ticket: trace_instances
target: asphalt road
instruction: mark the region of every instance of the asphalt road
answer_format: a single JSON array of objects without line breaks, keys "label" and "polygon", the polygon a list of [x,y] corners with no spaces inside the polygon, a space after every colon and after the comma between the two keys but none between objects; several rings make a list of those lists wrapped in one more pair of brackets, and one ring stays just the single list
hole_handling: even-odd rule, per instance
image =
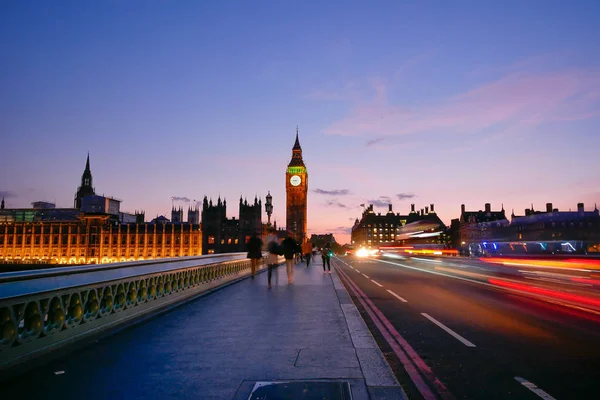
[{"label": "asphalt road", "polygon": [[[361,290],[428,367],[432,373],[447,389],[447,395],[436,393],[436,398],[477,399],[595,399],[600,397],[597,387],[600,374],[600,316],[582,311],[512,293],[484,284],[413,270],[406,266],[420,267],[423,261],[413,260],[400,261],[341,257],[333,260],[335,265]],[[366,312],[365,307],[355,301],[366,318],[373,333],[410,398],[423,397],[414,381]],[[353,286],[342,280],[349,289]]]}]

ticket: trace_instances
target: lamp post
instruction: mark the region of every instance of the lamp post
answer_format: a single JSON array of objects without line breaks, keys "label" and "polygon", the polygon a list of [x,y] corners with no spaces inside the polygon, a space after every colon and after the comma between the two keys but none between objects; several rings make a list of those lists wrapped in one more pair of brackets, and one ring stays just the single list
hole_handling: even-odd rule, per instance
[{"label": "lamp post", "polygon": [[273,210],[272,200],[272,196],[270,195],[270,191],[269,191],[267,196],[266,197],[265,210],[267,214],[268,218],[268,221],[267,226],[271,227],[271,217]]}]

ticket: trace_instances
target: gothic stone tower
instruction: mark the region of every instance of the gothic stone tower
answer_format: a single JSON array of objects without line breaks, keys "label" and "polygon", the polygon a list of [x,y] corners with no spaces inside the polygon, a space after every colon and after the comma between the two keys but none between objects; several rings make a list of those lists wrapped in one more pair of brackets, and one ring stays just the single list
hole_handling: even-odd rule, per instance
[{"label": "gothic stone tower", "polygon": [[81,208],[81,202],[83,198],[90,195],[94,195],[95,193],[94,189],[92,185],[92,176],[90,168],[89,154],[88,152],[87,159],[85,169],[82,175],[81,184],[77,191],[76,196],[74,200],[74,206],[77,210]]},{"label": "gothic stone tower", "polygon": [[299,241],[303,240],[306,236],[307,226],[307,205],[308,177],[307,170],[302,158],[302,150],[299,141],[297,127],[296,138],[292,153],[292,158],[288,166],[286,173],[286,229],[291,232],[294,238]]},{"label": "gothic stone tower", "polygon": [[224,220],[226,220],[226,200],[221,200],[220,195],[216,205],[213,205],[212,199],[209,201],[205,195],[203,202],[203,206],[201,215],[202,219],[202,254],[208,254],[219,253],[220,242],[221,238],[221,225]]},{"label": "gothic stone tower", "polygon": [[245,245],[247,241],[254,233],[261,234],[262,222],[261,218],[262,212],[262,201],[255,196],[254,203],[252,204],[240,197],[239,208],[239,221],[240,225],[239,234],[239,251],[244,251],[246,247]]}]

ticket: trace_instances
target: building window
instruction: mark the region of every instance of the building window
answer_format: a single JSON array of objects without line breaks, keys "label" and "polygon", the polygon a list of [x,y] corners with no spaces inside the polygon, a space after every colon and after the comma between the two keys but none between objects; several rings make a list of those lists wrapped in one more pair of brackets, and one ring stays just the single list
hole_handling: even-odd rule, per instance
[{"label": "building window", "polygon": [[238,244],[239,240],[237,237],[234,242],[236,245]]},{"label": "building window", "polygon": [[227,244],[231,244],[232,242],[232,240],[233,239],[229,238],[228,237]]},{"label": "building window", "polygon": [[224,244],[225,240],[223,239],[221,239],[220,243],[223,244]]},{"label": "building window", "polygon": [[208,236],[208,244],[214,244],[215,240],[214,236]]},{"label": "building window", "polygon": [[209,249],[208,252],[208,254],[214,254],[214,249]]}]

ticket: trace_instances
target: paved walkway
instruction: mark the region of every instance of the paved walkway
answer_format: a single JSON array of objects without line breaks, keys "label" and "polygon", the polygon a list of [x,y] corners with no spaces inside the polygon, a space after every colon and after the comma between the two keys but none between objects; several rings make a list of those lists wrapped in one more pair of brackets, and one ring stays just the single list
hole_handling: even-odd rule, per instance
[{"label": "paved walkway", "polygon": [[404,395],[367,328],[336,274],[323,274],[319,258],[318,263],[308,268],[300,264],[296,266],[294,283],[288,285],[284,266],[277,268],[272,289],[267,289],[267,273],[261,273],[253,280],[247,279],[159,315],[143,323],[119,332],[26,374],[22,377],[5,384],[11,397],[19,393],[19,398],[72,399],[202,399],[247,400],[256,382],[276,380],[344,380],[350,383],[354,400],[379,399],[402,399]]}]

